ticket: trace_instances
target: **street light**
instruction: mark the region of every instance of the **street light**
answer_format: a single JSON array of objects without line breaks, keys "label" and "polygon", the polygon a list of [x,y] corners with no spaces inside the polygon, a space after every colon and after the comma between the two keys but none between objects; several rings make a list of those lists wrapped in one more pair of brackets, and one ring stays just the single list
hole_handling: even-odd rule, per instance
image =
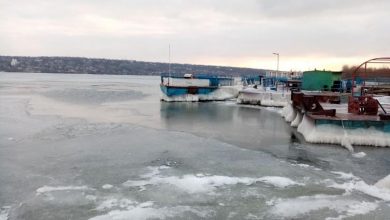
[{"label": "street light", "polygon": [[279,53],[272,53],[277,56],[277,72],[279,72]]}]

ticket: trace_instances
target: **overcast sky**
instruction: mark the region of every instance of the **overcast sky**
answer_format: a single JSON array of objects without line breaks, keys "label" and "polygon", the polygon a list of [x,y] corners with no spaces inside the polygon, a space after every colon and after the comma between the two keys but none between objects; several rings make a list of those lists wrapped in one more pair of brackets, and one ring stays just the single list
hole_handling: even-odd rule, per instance
[{"label": "overcast sky", "polygon": [[52,56],[75,56],[124,59],[164,62],[168,62],[168,44],[172,46],[172,62],[179,63],[222,65],[276,69],[276,57],[273,53],[280,52],[280,67],[285,70],[329,69],[337,70],[345,64],[359,64],[367,59],[380,56],[390,56],[390,0],[384,0],[167,0],[0,0],[0,55]]}]

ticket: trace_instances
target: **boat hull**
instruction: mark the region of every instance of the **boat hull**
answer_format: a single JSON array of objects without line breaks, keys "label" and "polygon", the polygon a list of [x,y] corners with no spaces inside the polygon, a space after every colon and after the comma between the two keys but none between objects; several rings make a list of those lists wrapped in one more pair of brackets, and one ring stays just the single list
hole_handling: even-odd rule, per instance
[{"label": "boat hull", "polygon": [[211,93],[217,89],[217,87],[195,87],[197,86],[182,87],[174,86],[160,85],[160,88],[163,93],[167,96],[169,97],[178,96],[189,95],[187,94],[196,95],[206,95]]}]

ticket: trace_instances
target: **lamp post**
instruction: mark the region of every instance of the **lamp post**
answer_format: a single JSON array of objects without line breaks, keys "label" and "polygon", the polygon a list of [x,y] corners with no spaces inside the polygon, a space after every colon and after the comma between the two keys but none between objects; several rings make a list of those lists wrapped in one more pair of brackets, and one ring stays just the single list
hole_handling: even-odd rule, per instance
[{"label": "lamp post", "polygon": [[277,72],[279,72],[279,53],[272,53],[277,56]]}]

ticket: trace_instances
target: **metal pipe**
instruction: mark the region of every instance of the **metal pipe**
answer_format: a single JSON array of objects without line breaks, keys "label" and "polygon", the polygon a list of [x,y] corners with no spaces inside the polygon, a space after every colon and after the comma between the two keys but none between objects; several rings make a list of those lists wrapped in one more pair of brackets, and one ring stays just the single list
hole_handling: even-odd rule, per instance
[{"label": "metal pipe", "polygon": [[377,102],[381,108],[384,113],[387,114],[387,112],[386,111],[380,103],[379,100],[375,99],[377,100]]}]

